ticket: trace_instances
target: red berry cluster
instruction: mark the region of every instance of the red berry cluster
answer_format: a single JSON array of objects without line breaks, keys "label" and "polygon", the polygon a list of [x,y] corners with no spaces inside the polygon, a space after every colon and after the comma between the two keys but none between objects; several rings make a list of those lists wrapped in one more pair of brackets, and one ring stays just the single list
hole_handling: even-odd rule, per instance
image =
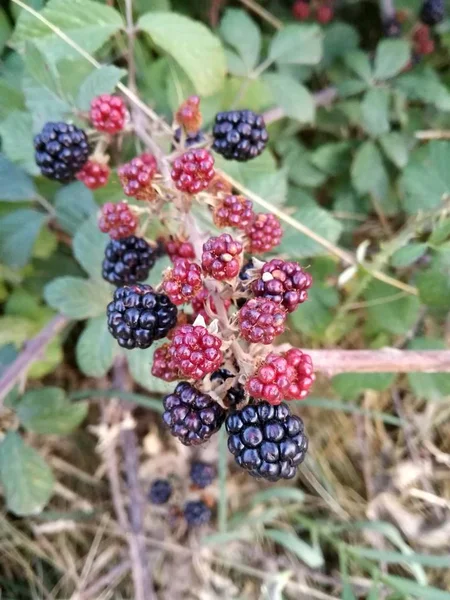
[{"label": "red berry cluster", "polygon": [[195,259],[195,252],[193,247],[191,243],[183,239],[172,236],[163,242],[167,254],[173,263],[177,258]]},{"label": "red berry cluster", "polygon": [[285,327],[286,315],[286,310],[278,303],[266,298],[252,298],[246,302],[240,310],[238,314],[240,333],[244,339],[252,343],[271,344],[277,336],[283,333]]},{"label": "red berry cluster", "polygon": [[412,34],[413,44],[413,49],[416,56],[423,56],[431,54],[435,51],[435,43],[432,37],[430,27],[424,24],[419,24],[415,29]]},{"label": "red berry cluster", "polygon": [[116,204],[110,203],[103,204],[98,222],[99,229],[104,233],[108,233],[111,238],[115,240],[131,236],[135,233],[138,225],[138,221],[136,216],[131,209],[126,201],[121,202]]},{"label": "red berry cluster", "polygon": [[107,94],[103,94],[93,99],[91,103],[90,118],[95,128],[99,131],[111,134],[116,134],[124,129],[127,113],[124,102],[121,97]]},{"label": "red berry cluster", "polygon": [[171,345],[168,350],[169,354],[172,358],[174,364],[179,370],[182,375],[190,379],[199,380],[218,369],[223,361],[223,354],[221,350],[222,342],[220,338],[208,332],[206,328],[201,326],[187,325],[183,325],[175,330]]},{"label": "red berry cluster", "polygon": [[281,240],[283,233],[280,223],[277,217],[270,213],[258,213],[251,223],[247,232],[249,244],[249,251],[253,254],[261,254],[269,251],[278,246]]},{"label": "red berry cluster", "polygon": [[293,4],[292,11],[293,16],[296,20],[303,21],[307,20],[310,18],[314,19],[321,24],[326,24],[332,21],[334,17],[334,8],[332,0],[316,0],[312,2],[308,0],[298,0]]},{"label": "red berry cluster", "polygon": [[278,405],[284,400],[302,399],[306,396],[315,379],[311,357],[300,350],[295,348],[281,354],[270,353],[259,366],[253,376],[249,378],[246,388],[249,394],[254,397],[268,402],[274,405]]},{"label": "red berry cluster", "polygon": [[185,258],[179,258],[174,261],[174,266],[168,270],[164,278],[163,285],[163,289],[170,299],[175,305],[180,305],[193,299],[202,287],[201,267]]},{"label": "red berry cluster", "polygon": [[200,110],[200,97],[193,95],[188,98],[185,102],[183,102],[176,113],[175,118],[178,124],[181,125],[188,134],[196,133],[200,129],[202,122],[202,118]]},{"label": "red berry cluster", "polygon": [[182,378],[181,377],[180,373],[169,351],[170,344],[166,343],[155,350],[153,357],[152,369],[151,370],[152,375],[167,382],[175,381]]},{"label": "red berry cluster", "polygon": [[194,149],[183,154],[173,161],[171,175],[177,189],[183,192],[191,194],[196,194],[207,189],[215,174],[214,167],[214,159],[207,149]]},{"label": "red berry cluster", "polygon": [[128,196],[134,197],[139,200],[150,200],[154,198],[156,194],[152,187],[152,182],[157,170],[157,163],[155,158],[152,154],[144,153],[139,156],[134,158],[129,162],[121,166],[118,170],[118,174],[125,193]]},{"label": "red berry cluster", "polygon": [[253,205],[252,202],[243,196],[228,195],[221,199],[215,207],[213,213],[213,219],[215,224],[220,228],[227,227],[234,227],[245,231],[254,219]]},{"label": "red berry cluster", "polygon": [[76,174],[76,178],[83,183],[87,188],[94,190],[104,186],[108,181],[110,174],[110,170],[107,165],[93,160],[88,160],[81,170]]},{"label": "red berry cluster", "polygon": [[212,237],[203,245],[202,263],[202,267],[205,273],[217,280],[229,280],[234,278],[238,275],[241,264],[241,256],[243,248],[241,243],[236,241],[228,234],[223,234],[218,237]]}]

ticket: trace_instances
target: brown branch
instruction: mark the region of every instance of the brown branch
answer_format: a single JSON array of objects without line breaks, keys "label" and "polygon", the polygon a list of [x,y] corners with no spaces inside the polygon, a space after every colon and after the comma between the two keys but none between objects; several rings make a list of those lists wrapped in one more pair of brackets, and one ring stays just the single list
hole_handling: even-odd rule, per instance
[{"label": "brown branch", "polygon": [[62,315],[57,315],[33,338],[27,343],[22,351],[13,363],[7,367],[0,379],[0,405],[19,379],[25,374],[34,362],[40,358],[42,353],[50,342],[60,333],[69,322],[67,318]]}]

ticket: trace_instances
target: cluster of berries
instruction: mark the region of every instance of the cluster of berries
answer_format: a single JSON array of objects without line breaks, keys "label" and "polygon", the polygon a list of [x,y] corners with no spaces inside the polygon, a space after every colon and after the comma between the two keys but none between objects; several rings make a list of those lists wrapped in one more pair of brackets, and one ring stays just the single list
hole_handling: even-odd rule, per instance
[{"label": "cluster of berries", "polygon": [[[181,513],[189,527],[197,527],[209,522],[212,514],[209,499],[205,497],[194,500],[190,500],[184,504],[182,511],[175,506],[170,506],[173,512]],[[213,483],[217,475],[216,468],[211,464],[199,461],[196,461],[191,464],[190,473],[190,480],[194,490],[203,490]],[[169,479],[157,479],[152,482],[149,490],[148,497],[151,503],[155,505],[163,505],[169,502],[173,495],[173,485]]]},{"label": "cluster of berries", "polygon": [[292,14],[295,19],[301,21],[305,21],[312,18],[321,24],[327,24],[333,20],[335,13],[334,4],[333,0],[296,0],[292,7]]}]

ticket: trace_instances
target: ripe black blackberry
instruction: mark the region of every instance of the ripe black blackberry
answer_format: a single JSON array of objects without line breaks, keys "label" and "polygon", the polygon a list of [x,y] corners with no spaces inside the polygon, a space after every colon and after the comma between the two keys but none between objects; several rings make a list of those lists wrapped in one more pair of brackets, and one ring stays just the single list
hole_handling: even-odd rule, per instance
[{"label": "ripe black blackberry", "polygon": [[157,250],[153,248],[143,239],[133,235],[128,237],[117,240],[111,240],[105,250],[105,257],[102,264],[102,275],[105,280],[114,285],[132,284],[143,281],[148,277],[149,273],[155,262],[157,254]]},{"label": "ripe black blackberry", "polygon": [[429,26],[434,26],[440,23],[444,19],[445,13],[445,4],[444,0],[426,0],[422,5],[419,16],[421,22]]},{"label": "ripe black blackberry", "polygon": [[135,285],[119,287],[115,292],[113,301],[108,304],[107,309],[108,329],[121,346],[127,349],[132,349],[136,347],[143,349],[150,347],[154,341],[165,337],[176,324],[177,320],[177,308],[166,295],[155,292],[150,285]]},{"label": "ripe black blackberry", "polygon": [[176,437],[186,446],[197,445],[204,443],[215,433],[219,430],[225,418],[225,410],[207,394],[203,394],[188,382],[180,382],[172,393],[166,396],[163,401],[165,411],[162,416],[163,421],[170,430],[171,434]]},{"label": "ripe black blackberry", "polygon": [[150,502],[156,505],[161,505],[166,503],[170,499],[172,492],[172,487],[170,482],[166,479],[157,479],[151,484],[150,489],[148,494]]},{"label": "ripe black blackberry", "polygon": [[214,140],[212,148],[227,159],[242,161],[247,161],[256,157],[262,153],[266,146],[268,140],[268,136],[263,117],[249,110],[236,111],[220,112],[216,114],[213,130],[213,134]]},{"label": "ripe black blackberry", "polygon": [[199,526],[205,524],[209,522],[211,518],[211,511],[203,501],[199,500],[197,501],[190,501],[185,504],[184,509],[184,516],[189,527],[194,527]]},{"label": "ripe black blackberry", "polygon": [[289,479],[295,476],[297,467],[304,459],[308,444],[302,420],[298,417],[292,415],[287,404],[282,403],[275,407],[266,402],[261,402],[256,405],[250,405],[229,415],[226,420],[226,428],[229,435],[228,442],[228,448],[235,457],[236,463],[255,477],[275,481],[282,478]]},{"label": "ripe black blackberry", "polygon": [[[234,386],[228,389],[224,398],[223,399],[225,406],[230,408],[234,408],[245,399],[245,392],[244,388],[241,384],[237,383]],[[214,372],[211,376],[211,381],[216,382],[220,385],[228,379],[235,376],[228,370],[223,368]]]},{"label": "ripe black blackberry", "polygon": [[87,136],[85,132],[72,124],[61,122],[48,122],[44,126],[41,132],[34,137],[35,157],[36,163],[44,176],[62,183],[67,183],[75,179],[75,175],[79,172],[86,163],[88,159],[90,150]]},{"label": "ripe black blackberry", "polygon": [[217,472],[215,466],[211,464],[199,461],[197,461],[192,463],[190,471],[190,476],[191,480],[197,487],[202,489],[205,488],[211,484],[217,476]]},{"label": "ripe black blackberry", "polygon": [[[205,134],[200,130],[194,133],[189,133],[185,134],[184,139],[184,148],[188,148],[192,146],[201,144],[205,139]],[[181,140],[182,134],[181,136],[182,131],[181,128],[177,128],[174,134],[174,139],[177,144],[179,144]],[[176,146],[172,145],[172,150],[174,150]]]}]

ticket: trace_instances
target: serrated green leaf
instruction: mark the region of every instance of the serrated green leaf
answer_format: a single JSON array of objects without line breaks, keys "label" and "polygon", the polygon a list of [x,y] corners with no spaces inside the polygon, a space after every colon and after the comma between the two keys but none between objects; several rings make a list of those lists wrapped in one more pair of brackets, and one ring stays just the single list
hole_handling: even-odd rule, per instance
[{"label": "serrated green leaf", "polygon": [[242,75],[251,73],[258,63],[261,47],[261,34],[259,28],[246,11],[230,8],[226,10],[220,24],[220,33],[225,42],[231,46],[236,52],[244,68]]},{"label": "serrated green leaf", "polygon": [[46,55],[42,51],[35,43],[28,41],[25,45],[25,51],[24,56],[25,68],[29,76],[30,76],[40,85],[58,96],[60,93],[58,78],[58,73],[54,62]]},{"label": "serrated green leaf", "polygon": [[408,162],[409,152],[407,141],[404,135],[398,132],[390,132],[381,136],[379,139],[381,146],[385,154],[399,169],[403,169]]},{"label": "serrated green leaf", "polygon": [[[50,0],[41,11],[41,15],[70,38],[86,52],[92,53],[102,47],[104,43],[124,25],[121,15],[112,7],[90,0]],[[22,49],[25,42],[33,40],[47,55],[51,55],[55,63],[62,59],[79,57],[78,53],[51,30],[46,24],[24,10],[20,14],[11,42],[17,49]]]},{"label": "serrated green leaf", "polygon": [[271,529],[266,529],[263,536],[284,547],[288,552],[292,552],[301,560],[311,568],[320,568],[324,563],[324,559],[320,550],[311,546],[302,540],[296,535],[290,532],[286,531]]},{"label": "serrated green leaf", "polygon": [[36,189],[32,180],[20,167],[8,160],[4,154],[0,153],[0,200],[12,202],[16,201],[31,200],[36,197]]},{"label": "serrated green leaf", "polygon": [[16,407],[16,411],[21,422],[26,429],[34,433],[43,434],[53,434],[64,435],[69,433],[79,426],[85,418],[87,414],[88,406],[86,402],[71,403],[67,398],[63,389],[52,387],[46,387],[27,392],[21,399]]},{"label": "serrated green leaf", "polygon": [[85,111],[89,111],[91,101],[97,96],[103,94],[113,92],[117,84],[126,74],[126,70],[118,68],[112,65],[104,66],[91,72],[81,85],[76,100],[76,104],[79,109]]},{"label": "serrated green leaf", "polygon": [[102,280],[102,264],[104,257],[105,248],[109,240],[107,235],[101,232],[98,228],[96,215],[94,213],[90,218],[85,221],[79,228],[76,233],[73,240],[73,250],[75,258],[91,277],[95,280]]},{"label": "serrated green leaf", "polygon": [[226,71],[226,58],[219,39],[211,33],[209,29],[201,23],[184,16],[174,13],[149,13],[140,17],[137,27],[149,34],[155,44],[174,58],[190,78],[198,93],[205,95],[210,95],[220,90],[223,84]]},{"label": "serrated green leaf", "polygon": [[69,276],[65,277],[60,277],[45,286],[44,296],[49,305],[60,312],[68,318],[81,319],[98,316],[105,313],[107,304],[111,301],[112,295],[111,287],[106,284],[99,281],[93,281]]},{"label": "serrated green leaf", "polygon": [[20,516],[35,514],[39,513],[48,502],[53,492],[54,480],[51,470],[42,457],[33,449],[27,445],[17,433],[9,431],[5,436],[0,444],[0,478],[4,491],[8,510]]},{"label": "serrated green leaf", "polygon": [[358,47],[359,43],[360,37],[356,29],[347,23],[339,22],[334,22],[327,27],[325,31],[325,35],[323,43],[323,56],[322,63],[326,69],[337,59],[346,55],[350,52]]},{"label": "serrated green leaf", "polygon": [[60,339],[57,338],[48,344],[40,359],[32,364],[27,374],[30,379],[40,379],[45,376],[54,371],[57,366],[63,362],[64,355]]},{"label": "serrated green leaf", "polygon": [[450,93],[447,86],[442,83],[434,70],[430,68],[425,68],[417,74],[413,73],[403,75],[395,80],[394,85],[411,100],[420,100],[435,106],[438,110],[445,111],[450,111]]},{"label": "serrated green leaf", "polygon": [[241,183],[246,187],[250,185],[260,178],[264,178],[269,174],[276,173],[276,163],[272,154],[267,150],[262,154],[253,160],[247,162],[229,161],[218,155],[215,155],[215,165],[218,170],[222,170]]},{"label": "serrated green leaf", "polygon": [[314,121],[315,115],[315,105],[313,97],[307,88],[288,75],[277,73],[268,73],[264,78],[271,90],[276,104],[282,108],[286,116],[304,123],[309,123]]},{"label": "serrated green leaf", "polygon": [[[247,186],[250,190],[264,198],[268,202],[276,206],[282,206],[286,201],[288,188],[287,173],[286,169],[280,169],[272,173],[263,174],[251,179],[247,182]],[[254,205],[254,210],[259,211],[259,207]],[[262,208],[260,212],[264,212]]]},{"label": "serrated green leaf", "polygon": [[368,134],[374,137],[377,137],[388,132],[390,128],[389,117],[389,102],[390,96],[388,90],[377,88],[373,88],[366,93],[361,104],[361,124]]},{"label": "serrated green leaf", "polygon": [[98,211],[98,206],[94,200],[92,192],[85,185],[80,182],[74,182],[70,184],[62,187],[57,193],[55,197],[55,203],[56,217],[63,230],[72,235],[73,235],[89,217]]},{"label": "serrated green leaf", "polygon": [[26,101],[26,105],[32,116],[33,125],[32,132],[36,134],[42,129],[46,122],[51,121],[55,121],[66,120],[72,111],[70,105],[47,89],[43,87],[30,76],[24,76],[23,89]]},{"label": "serrated green leaf", "polygon": [[351,145],[347,142],[338,142],[334,143],[327,143],[323,144],[311,155],[311,163],[329,176],[337,175],[348,170],[350,163],[350,155]]},{"label": "serrated green leaf", "polygon": [[24,97],[21,91],[14,87],[4,79],[0,79],[0,120],[4,119],[11,113],[17,111],[23,111],[25,108]]},{"label": "serrated green leaf", "polygon": [[321,60],[323,47],[323,35],[320,28],[316,25],[310,25],[288,24],[276,33],[272,39],[269,49],[269,58],[275,62],[282,64],[316,64]]},{"label": "serrated green leaf", "polygon": [[381,154],[376,145],[371,141],[365,141],[360,147],[355,155],[351,169],[351,174],[352,182],[355,188],[360,194],[371,193],[380,198],[386,197],[387,192],[388,182],[388,178]]},{"label": "serrated green leaf", "polygon": [[89,320],[82,334],[78,339],[76,349],[76,355],[77,363],[83,373],[88,376],[93,377],[102,377],[109,371],[119,350],[117,342],[113,337],[108,330],[106,314]]},{"label": "serrated green leaf", "polygon": [[421,304],[419,299],[415,296],[405,295],[400,298],[398,293],[392,286],[376,280],[372,280],[364,292],[364,296],[368,303],[367,310],[367,327],[376,333],[383,331],[398,335],[406,333],[414,324],[418,317]]},{"label": "serrated green leaf", "polygon": [[345,55],[344,61],[348,68],[350,69],[364,81],[365,83],[370,84],[372,80],[372,70],[369,59],[366,53],[360,50],[355,50]]},{"label": "serrated green leaf", "polygon": [[[450,374],[444,373],[409,373],[407,376],[409,383],[415,395],[419,398],[431,401],[438,401],[450,396]],[[446,350],[447,348],[445,341],[432,338],[417,338],[408,345],[411,350]]]},{"label": "serrated green leaf", "polygon": [[368,389],[372,389],[376,391],[383,391],[389,387],[393,382],[395,378],[395,373],[345,373],[333,377],[332,384],[337,393],[344,398],[349,400],[357,398],[359,394]]},{"label": "serrated green leaf", "polygon": [[35,161],[35,151],[33,143],[32,130],[32,118],[30,114],[24,112],[14,111],[7,116],[0,124],[0,134],[2,137],[2,148],[5,155],[12,161],[34,176],[40,172]]},{"label": "serrated green leaf", "polygon": [[388,39],[380,42],[377,48],[375,57],[374,74],[375,79],[382,80],[391,78],[400,73],[405,66],[410,62],[411,53],[410,44],[405,40],[396,40]]},{"label": "serrated green leaf", "polygon": [[447,253],[435,256],[429,268],[425,269],[417,275],[417,285],[419,292],[419,297],[424,304],[436,309],[446,310],[450,309],[450,261],[449,257],[450,253]]},{"label": "serrated green leaf", "polygon": [[48,218],[46,214],[33,209],[20,209],[8,214],[0,220],[0,261],[13,268],[22,268],[27,264],[31,256],[34,244],[41,228]]},{"label": "serrated green leaf", "polygon": [[424,243],[409,243],[409,244],[401,248],[394,253],[391,258],[391,263],[393,267],[399,268],[406,267],[411,265],[422,256],[423,256],[427,249],[428,245]]}]

